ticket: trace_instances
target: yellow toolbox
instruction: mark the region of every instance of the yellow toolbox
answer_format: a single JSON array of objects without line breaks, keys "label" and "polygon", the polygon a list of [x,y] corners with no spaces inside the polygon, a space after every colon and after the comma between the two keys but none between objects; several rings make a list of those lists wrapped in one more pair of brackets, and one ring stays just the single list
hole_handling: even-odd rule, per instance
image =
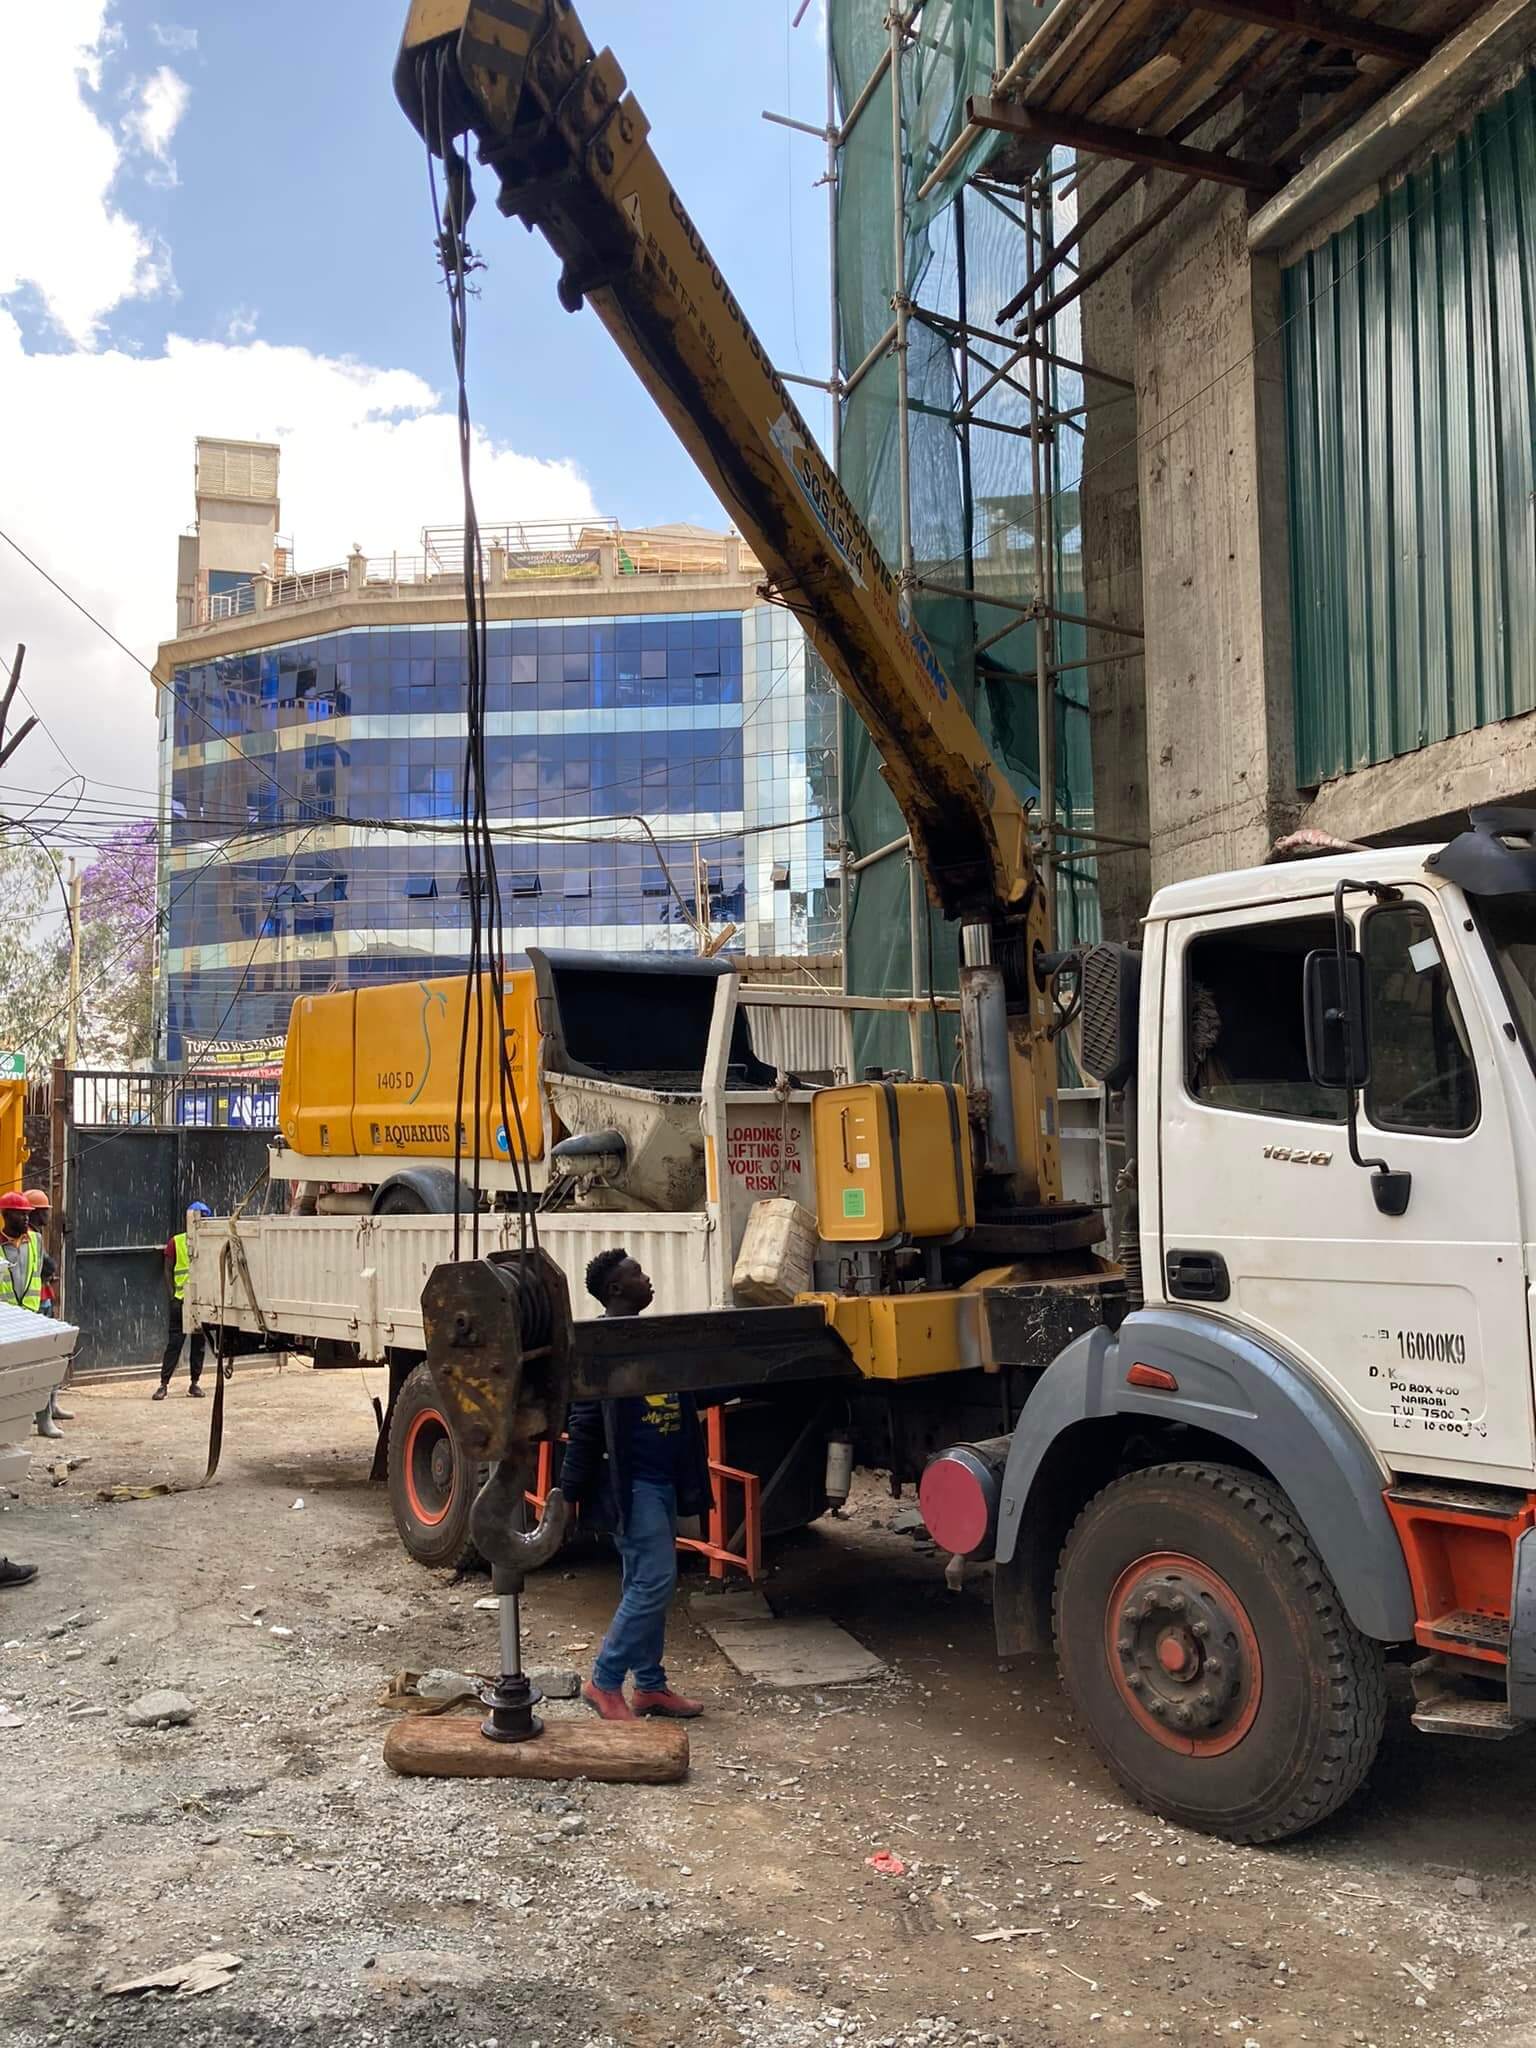
[{"label": "yellow toolbox", "polygon": [[874,1081],[818,1091],[811,1104],[820,1234],[825,1242],[870,1244],[903,1237],[923,1239],[945,1238],[974,1224],[975,1208],[965,1096],[958,1087],[942,1083]]}]

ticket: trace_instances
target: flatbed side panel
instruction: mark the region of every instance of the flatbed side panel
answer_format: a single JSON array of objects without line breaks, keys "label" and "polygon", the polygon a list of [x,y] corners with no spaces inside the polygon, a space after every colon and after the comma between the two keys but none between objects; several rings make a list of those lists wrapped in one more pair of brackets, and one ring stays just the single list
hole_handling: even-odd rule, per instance
[{"label": "flatbed side panel", "polygon": [[[711,1306],[707,1263],[708,1219],[702,1213],[672,1215],[565,1213],[539,1218],[539,1241],[554,1257],[569,1283],[573,1314],[578,1321],[599,1316],[599,1306],[584,1288],[587,1263],[601,1251],[620,1245],[630,1251],[652,1278],[658,1310],[666,1314],[696,1311]],[[378,1274],[379,1311],[388,1344],[423,1342],[419,1296],[433,1267],[454,1258],[451,1223],[437,1218],[390,1218],[370,1222],[369,1250]],[[515,1217],[482,1218],[479,1252],[517,1249],[521,1241]],[[461,1237],[460,1258],[474,1255],[468,1228]]]},{"label": "flatbed side panel", "polygon": [[[367,1309],[364,1275],[367,1264],[360,1242],[366,1218],[242,1218],[237,1227],[256,1301],[270,1330],[365,1344],[365,1356],[377,1355],[359,1324]],[[184,1309],[187,1323],[224,1324],[256,1335],[262,1326],[236,1268],[224,1271],[223,1253],[232,1228],[227,1219],[216,1219],[189,1227],[189,1269]]]},{"label": "flatbed side panel", "polygon": [[[357,1345],[363,1358],[380,1358],[393,1348],[425,1351],[419,1296],[431,1270],[454,1257],[452,1223],[448,1217],[255,1218],[237,1223],[254,1291],[269,1329],[301,1338],[323,1337]],[[704,1215],[570,1214],[541,1217],[538,1234],[566,1274],[577,1320],[598,1316],[598,1307],[584,1289],[586,1263],[601,1250],[622,1244],[653,1278],[658,1312],[680,1315],[710,1308],[709,1219]],[[194,1231],[186,1300],[188,1321],[229,1325],[254,1334],[261,1325],[236,1273],[221,1281],[221,1255],[232,1225],[217,1218]],[[481,1218],[479,1251],[516,1249],[520,1237],[516,1217]],[[465,1230],[460,1256],[470,1256],[470,1238]]]}]

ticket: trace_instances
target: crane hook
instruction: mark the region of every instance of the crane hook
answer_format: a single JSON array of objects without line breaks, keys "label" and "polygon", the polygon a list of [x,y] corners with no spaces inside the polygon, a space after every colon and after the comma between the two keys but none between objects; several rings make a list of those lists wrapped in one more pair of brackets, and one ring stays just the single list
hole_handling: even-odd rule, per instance
[{"label": "crane hook", "polygon": [[558,1487],[550,1489],[536,1528],[525,1532],[519,1526],[530,1474],[527,1456],[513,1454],[498,1461],[472,1506],[470,1518],[470,1537],[491,1568],[496,1593],[520,1593],[527,1573],[547,1563],[557,1553],[564,1537],[568,1516],[566,1499]]}]

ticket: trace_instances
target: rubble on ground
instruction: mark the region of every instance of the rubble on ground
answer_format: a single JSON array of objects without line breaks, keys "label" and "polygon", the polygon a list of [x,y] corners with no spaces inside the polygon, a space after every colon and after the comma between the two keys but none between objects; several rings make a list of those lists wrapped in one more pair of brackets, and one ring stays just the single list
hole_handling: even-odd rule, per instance
[{"label": "rubble on ground", "polygon": [[[1401,1705],[1367,1795],[1329,1828],[1275,1852],[1238,1849],[1169,1827],[1124,1802],[1071,1727],[1047,1665],[997,1671],[983,1586],[948,1592],[935,1561],[864,1513],[776,1548],[770,1607],[786,1619],[825,1615],[886,1662],[878,1680],[777,1690],[737,1677],[679,1600],[670,1675],[708,1698],[688,1783],[674,1788],[396,1779],[383,1768],[381,1691],[402,1668],[470,1676],[495,1660],[496,1616],[475,1610],[485,1582],[420,1570],[400,1552],[381,1491],[366,1484],[370,1417],[348,1374],[242,1372],[242,1406],[217,1487],[114,1507],[43,1477],[7,1517],[6,1544],[41,1564],[36,1584],[6,1596],[0,1664],[8,1844],[0,1869],[0,2035],[17,2048],[570,2048],[1070,2048],[1145,2040],[1270,2048],[1525,2048],[1532,1993],[1536,1800],[1519,1747],[1431,1743],[1409,1733]],[[617,1581],[605,1555],[572,1551],[567,1565],[528,1586],[525,1658],[543,1676],[602,1633]],[[83,1388],[76,1394],[93,1483],[200,1458],[195,1412],[182,1438],[139,1430],[132,1390]],[[241,1967],[185,1999],[167,1985],[112,1997],[111,1988],[228,1954]],[[192,1717],[167,1730],[126,1726],[124,1707],[176,1689]],[[882,1849],[903,1867],[884,1876],[865,1860]],[[297,1493],[325,1514],[289,1517]],[[549,1717],[583,1711],[551,1696]]]}]

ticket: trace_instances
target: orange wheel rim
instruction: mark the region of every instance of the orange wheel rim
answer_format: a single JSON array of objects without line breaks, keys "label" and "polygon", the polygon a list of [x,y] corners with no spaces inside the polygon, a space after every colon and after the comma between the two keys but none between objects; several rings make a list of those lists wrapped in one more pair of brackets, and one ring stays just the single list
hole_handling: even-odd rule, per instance
[{"label": "orange wheel rim", "polygon": [[1184,1756],[1216,1756],[1230,1751],[1247,1736],[1258,1713],[1263,1691],[1263,1668],[1257,1635],[1243,1602],[1225,1579],[1203,1563],[1182,1553],[1156,1552],[1139,1558],[1120,1573],[1108,1601],[1105,1624],[1105,1658],[1118,1695],[1138,1725],[1164,1747]]},{"label": "orange wheel rim", "polygon": [[454,1462],[452,1440],[443,1416],[437,1410],[425,1409],[413,1416],[406,1437],[403,1458],[404,1485],[408,1507],[416,1519],[430,1528],[444,1521],[452,1504],[454,1485]]}]

